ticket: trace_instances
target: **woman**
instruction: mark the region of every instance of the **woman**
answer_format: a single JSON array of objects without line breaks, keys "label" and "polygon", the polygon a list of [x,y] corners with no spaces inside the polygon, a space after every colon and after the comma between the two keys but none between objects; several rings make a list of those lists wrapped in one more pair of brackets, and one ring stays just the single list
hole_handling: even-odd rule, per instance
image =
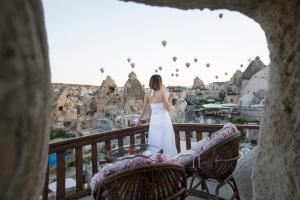
[{"label": "woman", "polygon": [[143,109],[140,116],[138,120],[138,124],[140,124],[140,121],[143,117],[147,110],[149,103],[151,108],[151,115],[148,136],[148,144],[156,146],[162,149],[164,153],[174,157],[177,153],[175,142],[175,137],[172,123],[169,116],[168,112],[171,106],[171,104],[168,99],[165,92],[162,88],[162,79],[160,75],[154,75],[150,78],[149,85],[150,89],[151,89],[150,93],[146,94],[145,93]]}]

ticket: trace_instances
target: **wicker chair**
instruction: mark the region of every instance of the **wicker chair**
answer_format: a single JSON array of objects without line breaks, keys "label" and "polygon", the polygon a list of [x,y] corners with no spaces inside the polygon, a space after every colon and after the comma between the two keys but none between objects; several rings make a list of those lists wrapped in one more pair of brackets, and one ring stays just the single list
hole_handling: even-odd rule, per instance
[{"label": "wicker chair", "polygon": [[96,185],[94,190],[93,195],[96,200],[116,200],[114,199],[123,200],[168,200],[180,198],[181,199],[185,199],[187,189],[186,174],[184,167],[178,165],[172,164],[152,164],[150,165],[127,169],[109,176],[104,180],[100,182]]},{"label": "wicker chair", "polygon": [[[188,191],[188,195],[200,197],[207,199],[223,199],[219,195],[220,188],[228,183],[233,190],[233,194],[231,199],[240,199],[238,189],[236,183],[232,174],[236,166],[237,161],[240,157],[239,152],[239,143],[240,133],[236,133],[220,143],[217,144],[202,153],[199,161],[199,157],[196,157],[193,162],[191,162],[186,165],[186,170],[189,177],[193,177]],[[218,183],[215,189],[215,194],[210,194],[207,184],[207,179],[212,179],[218,182]],[[200,179],[199,184],[193,185],[195,177]],[[196,189],[200,186],[201,189]]]}]

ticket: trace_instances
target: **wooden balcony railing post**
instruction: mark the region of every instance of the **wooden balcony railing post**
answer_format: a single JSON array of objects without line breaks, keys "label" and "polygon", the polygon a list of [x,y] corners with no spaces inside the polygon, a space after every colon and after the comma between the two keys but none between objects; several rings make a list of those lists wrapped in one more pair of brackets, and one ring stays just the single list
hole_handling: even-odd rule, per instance
[{"label": "wooden balcony railing post", "polygon": [[118,147],[122,147],[123,145],[123,137],[119,137],[118,140]]},{"label": "wooden balcony railing post", "polygon": [[186,131],[185,132],[186,145],[186,149],[191,149],[191,132],[192,131],[188,130]]},{"label": "wooden balcony railing post", "polygon": [[97,144],[95,143],[93,144],[92,145],[92,153],[91,151],[92,155],[92,171],[93,175],[97,173],[98,171],[98,162],[97,164],[98,157]]},{"label": "wooden balcony railing post", "polygon": [[145,144],[145,133],[143,131],[140,135],[141,139],[141,144]]},{"label": "wooden balcony railing post", "polygon": [[48,198],[48,194],[49,180],[49,164],[47,164],[47,168],[46,173],[45,183],[43,191],[43,196],[42,200],[47,200]]},{"label": "wooden balcony railing post", "polygon": [[200,141],[202,138],[202,132],[197,131],[196,133],[196,137],[197,141]]},{"label": "wooden balcony railing post", "polygon": [[130,135],[130,146],[134,146],[135,144],[135,135]]},{"label": "wooden balcony railing post", "polygon": [[105,143],[105,149],[106,151],[110,151],[111,149],[111,140],[106,140]]},{"label": "wooden balcony railing post", "polygon": [[177,129],[175,129],[175,137],[176,147],[179,154],[181,152],[180,141],[180,137],[179,130]]},{"label": "wooden balcony railing post", "polygon": [[76,192],[84,191],[83,190],[83,181],[84,183],[83,176],[83,166],[82,151],[82,147],[76,147],[75,151],[76,157]]},{"label": "wooden balcony railing post", "polygon": [[[106,153],[111,150],[111,140],[106,140],[105,143],[105,149]],[[106,161],[109,161],[107,159],[106,157]]]},{"label": "wooden balcony railing post", "polygon": [[64,199],[65,197],[65,167],[64,152],[57,152],[57,185],[57,190],[56,199],[59,200]]}]

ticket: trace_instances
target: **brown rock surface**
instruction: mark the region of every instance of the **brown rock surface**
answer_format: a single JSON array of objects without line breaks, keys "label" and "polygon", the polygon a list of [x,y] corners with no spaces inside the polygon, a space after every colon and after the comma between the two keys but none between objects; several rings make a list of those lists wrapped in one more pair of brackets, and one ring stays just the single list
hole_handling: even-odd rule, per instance
[{"label": "brown rock surface", "polygon": [[0,200],[26,200],[38,199],[43,188],[48,156],[49,126],[48,122],[50,111],[50,70],[49,65],[47,39],[41,2],[38,0],[22,1],[14,0],[2,0],[0,7],[0,114],[0,155],[1,159],[0,164]]},{"label": "brown rock surface", "polygon": [[193,84],[192,89],[204,89],[205,87],[205,86],[202,80],[197,76],[194,80]]},{"label": "brown rock surface", "polygon": [[128,114],[135,113],[137,113],[141,111],[143,106],[143,102],[145,94],[144,90],[140,82],[137,78],[136,74],[133,72],[131,72],[128,77],[130,77],[129,78],[125,84],[124,87],[123,100],[124,98],[124,112]]},{"label": "brown rock surface", "polygon": [[261,70],[265,67],[265,64],[261,61],[259,57],[258,56],[254,59],[256,60],[251,61],[249,65],[247,66],[246,70],[242,73],[241,78],[243,80],[248,80],[256,73]]},{"label": "brown rock surface", "polygon": [[115,115],[115,113],[120,112],[120,108],[122,104],[122,95],[113,79],[109,76],[107,76],[107,77],[102,83],[99,89],[96,93],[95,101],[96,101],[97,112],[100,117],[102,116],[111,117],[112,117],[113,112]]},{"label": "brown rock surface", "polygon": [[241,83],[241,78],[242,72],[240,70],[236,70],[236,71],[231,78],[229,82],[230,84],[235,85],[240,87]]}]

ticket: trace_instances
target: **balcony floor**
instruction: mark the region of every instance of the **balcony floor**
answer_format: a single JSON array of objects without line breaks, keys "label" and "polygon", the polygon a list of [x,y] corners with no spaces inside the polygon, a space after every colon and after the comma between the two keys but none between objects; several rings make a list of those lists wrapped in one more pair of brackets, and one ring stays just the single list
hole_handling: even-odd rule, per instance
[{"label": "balcony floor", "polygon": [[[230,198],[232,194],[232,190],[229,185],[225,185],[225,187],[224,185],[220,191],[220,196],[225,199],[230,199]],[[214,191],[216,184],[216,182],[214,181],[208,181],[208,186],[211,193],[215,193],[212,191]],[[188,196],[187,195],[186,200],[198,200],[203,198],[200,198],[192,196]],[[86,196],[88,197],[84,197],[79,200],[92,200],[94,199],[90,196]],[[188,184],[190,183],[190,179],[188,179]],[[196,179],[194,182],[195,185],[196,181]]]}]

